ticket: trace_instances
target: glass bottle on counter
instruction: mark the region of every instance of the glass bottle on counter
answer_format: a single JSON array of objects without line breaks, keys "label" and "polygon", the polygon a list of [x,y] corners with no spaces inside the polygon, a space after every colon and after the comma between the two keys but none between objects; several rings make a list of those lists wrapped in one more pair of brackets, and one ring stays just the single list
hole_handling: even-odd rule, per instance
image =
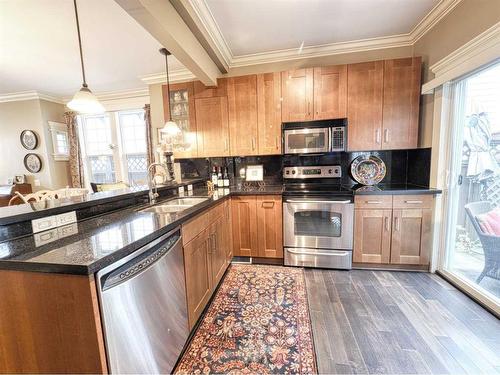
[{"label": "glass bottle on counter", "polygon": [[217,188],[218,184],[218,179],[216,166],[213,166],[211,177],[211,180],[214,186],[214,188]]},{"label": "glass bottle on counter", "polygon": [[229,187],[229,179],[228,168],[226,167],[224,168],[223,179],[223,186],[225,187]]},{"label": "glass bottle on counter", "polygon": [[223,187],[224,182],[223,181],[222,171],[222,167],[218,167],[217,178],[217,186],[219,187]]}]

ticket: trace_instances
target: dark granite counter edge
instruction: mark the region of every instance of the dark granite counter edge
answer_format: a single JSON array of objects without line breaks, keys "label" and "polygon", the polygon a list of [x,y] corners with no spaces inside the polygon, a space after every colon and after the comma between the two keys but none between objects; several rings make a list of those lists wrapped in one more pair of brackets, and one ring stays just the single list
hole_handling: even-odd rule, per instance
[{"label": "dark granite counter edge", "polygon": [[[107,192],[100,197],[86,201],[70,203],[57,207],[47,208],[36,211],[25,212],[10,216],[0,217],[0,225],[8,225],[31,220],[52,215],[55,215],[105,203],[109,203],[120,200],[133,197],[147,196],[149,190],[136,190],[130,189],[130,191],[119,190],[114,194],[111,192]],[[159,192],[168,190],[177,189],[178,187],[201,183],[207,180],[205,179],[194,179],[192,180],[164,185],[158,187]]]}]

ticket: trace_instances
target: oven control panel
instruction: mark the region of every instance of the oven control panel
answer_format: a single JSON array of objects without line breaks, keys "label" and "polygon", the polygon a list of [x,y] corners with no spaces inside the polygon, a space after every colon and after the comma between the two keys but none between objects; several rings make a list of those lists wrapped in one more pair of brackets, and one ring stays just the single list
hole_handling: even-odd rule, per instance
[{"label": "oven control panel", "polygon": [[311,166],[289,167],[285,167],[283,170],[283,177],[287,179],[296,179],[319,178],[337,178],[342,176],[341,167],[337,165],[333,166]]}]

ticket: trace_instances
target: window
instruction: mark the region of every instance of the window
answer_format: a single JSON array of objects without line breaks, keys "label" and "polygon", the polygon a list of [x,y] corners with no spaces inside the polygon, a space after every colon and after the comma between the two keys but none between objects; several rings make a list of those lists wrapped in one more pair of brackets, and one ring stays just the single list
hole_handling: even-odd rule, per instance
[{"label": "window", "polygon": [[132,110],[96,115],[85,115],[80,117],[80,136],[82,140],[86,174],[90,183],[102,183],[125,182],[132,186],[147,184],[147,144],[143,110]]},{"label": "window", "polygon": [[69,158],[69,148],[68,135],[67,131],[66,124],[52,121],[48,121],[51,134],[52,138],[53,152],[53,156],[56,161],[67,161]]}]

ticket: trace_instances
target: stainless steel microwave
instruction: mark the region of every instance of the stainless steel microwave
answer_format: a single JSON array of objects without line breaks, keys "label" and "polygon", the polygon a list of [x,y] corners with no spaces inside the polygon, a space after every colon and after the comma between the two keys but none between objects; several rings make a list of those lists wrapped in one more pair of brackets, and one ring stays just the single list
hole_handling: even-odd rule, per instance
[{"label": "stainless steel microwave", "polygon": [[284,154],[307,154],[335,152],[345,151],[346,147],[346,119],[339,119],[335,120],[326,120],[313,122],[293,123],[283,123]]}]

